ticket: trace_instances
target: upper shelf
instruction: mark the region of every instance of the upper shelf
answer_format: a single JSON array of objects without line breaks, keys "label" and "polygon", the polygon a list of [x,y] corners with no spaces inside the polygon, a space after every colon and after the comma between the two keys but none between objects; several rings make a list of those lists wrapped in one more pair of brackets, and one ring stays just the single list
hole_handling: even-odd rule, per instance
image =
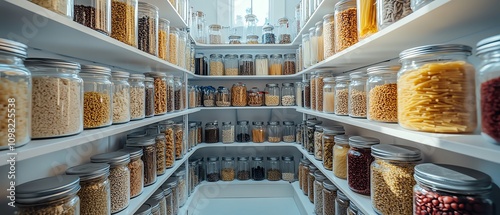
[{"label": "upper shelf", "polygon": [[322,1],[318,7],[313,13],[305,24],[299,32],[294,39],[291,44],[295,45],[293,46],[297,46],[302,43],[302,39],[301,35],[307,33],[308,33],[310,28],[315,26],[316,22],[323,21],[323,16],[329,13],[333,13],[334,12],[334,8],[335,4],[340,0],[322,0]]},{"label": "upper shelf", "polygon": [[275,49],[282,49],[280,50],[287,49],[297,49],[297,45],[287,44],[202,44],[196,43],[196,48],[199,50],[215,49],[220,50],[237,50],[241,49],[248,50],[256,50]]},{"label": "upper shelf", "polygon": [[160,18],[164,18],[170,21],[170,26],[172,26],[180,28],[186,28],[187,26],[186,22],[185,22],[176,10],[174,6],[171,4],[169,0],[145,0],[143,1],[149,3],[158,7],[159,11],[159,16]]},{"label": "upper shelf", "polygon": [[189,75],[189,79],[192,80],[300,80],[302,79],[302,75],[300,74],[286,75],[276,75],[256,76],[213,76],[197,75],[190,73]]}]

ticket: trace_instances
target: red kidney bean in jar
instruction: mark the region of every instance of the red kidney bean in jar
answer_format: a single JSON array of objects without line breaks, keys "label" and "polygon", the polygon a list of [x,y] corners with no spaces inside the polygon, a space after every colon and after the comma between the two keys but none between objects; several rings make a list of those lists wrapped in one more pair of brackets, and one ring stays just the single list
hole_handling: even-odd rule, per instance
[{"label": "red kidney bean in jar", "polygon": [[371,146],[381,143],[378,139],[369,137],[357,136],[353,136],[349,138],[349,144],[351,148],[349,149],[347,157],[347,177],[349,188],[353,191],[360,194],[366,195],[370,195],[370,166],[374,159],[374,158],[371,154]]}]

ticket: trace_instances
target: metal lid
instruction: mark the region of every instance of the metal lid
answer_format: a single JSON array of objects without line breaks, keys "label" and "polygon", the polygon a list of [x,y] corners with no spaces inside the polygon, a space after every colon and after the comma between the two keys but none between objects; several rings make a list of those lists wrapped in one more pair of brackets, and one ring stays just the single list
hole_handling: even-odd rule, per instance
[{"label": "metal lid", "polygon": [[306,123],[307,126],[313,126],[322,124],[322,121],[316,120],[307,120]]},{"label": "metal lid", "polygon": [[269,30],[267,31],[272,30],[274,29],[274,26],[269,23],[268,23],[263,26],[263,30]]},{"label": "metal lid", "polygon": [[[197,125],[197,123],[195,122],[190,122],[188,125],[191,127],[196,127]],[[230,122],[229,121],[229,123],[230,123]]]},{"label": "metal lid", "polygon": [[330,13],[325,15],[324,14],[323,19],[326,19],[330,17],[333,17],[335,15],[332,13]]},{"label": "metal lid", "polygon": [[221,54],[212,54],[211,53],[210,58],[221,58],[224,56]]},{"label": "metal lid", "polygon": [[352,202],[350,202],[349,207],[352,211],[357,212],[358,211],[358,207]]},{"label": "metal lid", "polygon": [[245,156],[241,156],[237,158],[239,162],[240,161],[248,161],[249,159],[250,158]]},{"label": "metal lid", "polygon": [[[166,196],[172,193],[172,189],[171,188],[167,186],[163,187],[163,185],[160,187],[163,191],[164,196]],[[198,162],[197,160],[196,162]]]},{"label": "metal lid", "polygon": [[263,159],[263,157],[261,156],[255,156],[257,157],[252,157],[252,160],[255,161],[262,161]]},{"label": "metal lid", "polygon": [[126,142],[126,146],[137,147],[142,147],[151,145],[155,144],[155,140],[157,135],[155,133],[154,135],[140,138],[135,138],[127,139]]},{"label": "metal lid", "polygon": [[297,56],[295,54],[291,53],[287,54],[284,54],[284,57],[287,58],[294,58]]},{"label": "metal lid", "polygon": [[266,54],[258,54],[257,53],[256,58],[268,58],[268,55]]},{"label": "metal lid", "polygon": [[101,163],[88,163],[76,166],[67,169],[65,173],[68,175],[75,175],[80,177],[80,181],[86,181],[92,179],[98,178],[108,174],[109,172],[110,165],[109,164]]},{"label": "metal lid", "polygon": [[412,147],[400,145],[379,144],[371,147],[372,151],[371,153],[373,157],[390,160],[405,161],[417,161],[421,160],[421,153],[419,149]]},{"label": "metal lid", "polygon": [[39,179],[24,183],[15,187],[16,195],[15,194],[16,200],[15,198],[16,203],[23,204],[45,203],[49,201],[57,200],[72,194],[76,194],[80,189],[79,181],[79,177],[74,175],[57,175],[59,176],[50,177]]},{"label": "metal lid", "polygon": [[368,77],[367,76],[367,74],[365,72],[361,71],[359,72],[354,72],[349,74],[351,75],[349,75],[351,79],[362,78]]},{"label": "metal lid", "polygon": [[[59,68],[75,70],[80,70],[80,64],[76,62],[62,60],[58,59],[44,58],[27,58],[24,62],[27,68],[28,67],[35,67],[39,66],[44,67]],[[29,70],[33,72],[37,70]]]},{"label": "metal lid", "polygon": [[112,77],[122,78],[126,78],[130,77],[130,73],[129,72],[119,71],[114,71],[112,72],[111,73]]},{"label": "metal lid", "polygon": [[282,83],[282,86],[285,87],[293,87],[294,85],[294,83]]},{"label": "metal lid", "polygon": [[263,125],[263,122],[261,121],[255,121],[254,120],[253,125]]},{"label": "metal lid", "polygon": [[228,38],[231,40],[240,40],[241,38],[241,36],[237,35],[230,35]]},{"label": "metal lid", "polygon": [[217,24],[211,24],[213,25],[209,25],[209,28],[213,30],[219,30],[223,27],[221,25]]},{"label": "metal lid", "polygon": [[289,20],[288,18],[284,17],[279,19],[278,18],[278,23],[283,24],[287,23]]},{"label": "metal lid", "polygon": [[136,215],[150,215],[151,213],[151,208],[148,204],[144,204],[133,214]]},{"label": "metal lid", "polygon": [[258,40],[259,36],[257,35],[248,35],[246,36],[247,40],[250,39]]},{"label": "metal lid", "polygon": [[323,131],[323,127],[320,125],[316,125],[314,126],[316,131]]},{"label": "metal lid", "polygon": [[491,190],[491,177],[484,173],[476,170],[458,166],[443,164],[424,163],[426,164],[422,164],[416,165],[414,169],[415,170],[414,175],[416,181],[430,187],[437,189],[443,189],[448,191],[467,192],[481,192]]},{"label": "metal lid", "polygon": [[313,172],[317,170],[318,169],[315,165],[311,163],[309,166],[309,171],[311,172],[312,171]]},{"label": "metal lid", "polygon": [[144,81],[147,82],[152,82],[155,80],[151,77],[145,77]]},{"label": "metal lid", "polygon": [[166,182],[161,186],[163,186],[171,188],[176,187],[178,183],[178,178],[174,176],[169,178],[168,178]]},{"label": "metal lid", "polygon": [[400,70],[401,66],[402,65],[386,65],[384,66],[377,66],[368,68],[367,71],[368,75],[382,74],[385,73],[395,74]]},{"label": "metal lid", "polygon": [[163,197],[164,199],[165,194],[164,196],[164,191],[162,189],[158,189],[152,194],[151,198],[157,201],[160,201]]},{"label": "metal lid", "polygon": [[144,203],[151,206],[151,210],[153,211],[160,207],[159,202],[159,201],[152,198],[149,199]]},{"label": "metal lid", "polygon": [[293,126],[294,124],[294,122],[292,121],[283,121],[283,124],[286,125]]},{"label": "metal lid", "polygon": [[123,163],[127,163],[130,161],[130,157],[128,153],[124,152],[116,151],[117,152],[113,152],[100,154],[95,155],[90,158],[92,163],[107,163],[111,165],[121,164]]},{"label": "metal lid", "polygon": [[160,18],[159,21],[161,23],[163,23],[167,25],[168,27],[170,25],[170,21],[164,18]]},{"label": "metal lid", "polygon": [[207,161],[218,161],[219,158],[217,157],[210,156],[212,157],[207,157]]},{"label": "metal lid", "polygon": [[281,159],[284,161],[293,161],[294,159],[295,158],[291,155],[284,155],[284,157],[283,155]]},{"label": "metal lid", "polygon": [[335,81],[335,77],[326,77],[328,78],[324,78],[323,81],[326,83],[334,83]]},{"label": "metal lid", "polygon": [[304,159],[303,163],[304,161],[304,165],[310,165],[311,163],[308,159]]},{"label": "metal lid", "polygon": [[338,190],[337,193],[338,198],[339,198],[345,201],[351,201],[349,199],[342,191]]},{"label": "metal lid", "polygon": [[13,55],[18,57],[25,58],[26,58],[27,54],[27,45],[14,41],[6,39],[0,38],[0,52],[2,52]]},{"label": "metal lid", "polygon": [[331,126],[323,126],[323,130],[325,133],[334,134],[345,134],[345,131],[343,126],[339,125],[333,125]]},{"label": "metal lid", "polygon": [[124,152],[129,153],[130,157],[130,159],[140,158],[143,154],[143,152],[142,148],[134,147],[126,147],[124,148],[120,150],[118,150]]},{"label": "metal lid", "polygon": [[269,57],[274,58],[282,58],[282,54],[271,54],[271,56]]},{"label": "metal lid", "polygon": [[323,21],[319,21],[315,23],[315,25],[316,27],[320,25],[323,25]]},{"label": "metal lid", "polygon": [[242,54],[241,53],[240,58],[251,58],[252,60],[253,56],[250,54]]},{"label": "metal lid", "polygon": [[477,43],[477,46],[476,51],[477,51],[476,55],[480,55],[488,52],[498,50],[500,47],[500,35],[496,35],[496,36],[489,37],[482,40]]},{"label": "metal lid", "polygon": [[226,58],[236,58],[237,60],[238,56],[237,54],[227,54],[223,57]]},{"label": "metal lid", "polygon": [[324,180],[323,183],[323,187],[327,189],[327,190],[336,191],[339,189],[329,180]]},{"label": "metal lid", "polygon": [[309,32],[314,31],[315,31],[315,27],[311,27],[310,29],[309,27]]},{"label": "metal lid", "polygon": [[335,81],[346,81],[350,80],[350,77],[348,76],[336,76],[335,79]]},{"label": "metal lid", "polygon": [[237,124],[240,125],[247,125],[248,123],[248,121],[244,120],[240,120],[242,121],[238,121]]},{"label": "metal lid", "polygon": [[81,65],[81,72],[79,73],[93,74],[97,74],[110,76],[111,74],[111,69],[107,67],[98,66],[94,65]]},{"label": "metal lid", "polygon": [[473,49],[469,46],[458,44],[434,44],[432,45],[428,45],[416,47],[404,50],[399,55],[401,60],[421,56],[423,56],[427,54],[437,54],[456,53],[460,52],[465,54],[470,55]]},{"label": "metal lid", "polygon": [[271,121],[267,123],[269,124],[267,125],[271,125],[275,126],[280,125],[279,121]]},{"label": "metal lid", "polygon": [[322,181],[326,180],[326,176],[319,170],[315,170],[317,171],[314,171],[315,180],[319,181],[320,182],[324,182]]},{"label": "metal lid", "polygon": [[334,140],[335,144],[344,145],[348,145],[349,143],[349,136],[347,135],[336,135],[334,138]]},{"label": "metal lid", "polygon": [[221,158],[223,159],[221,160],[226,161],[234,161],[234,157],[228,157],[230,156],[225,157],[227,156]]},{"label": "metal lid", "polygon": [[145,79],[145,75],[143,74],[130,74],[130,79]]},{"label": "metal lid", "polygon": [[149,73],[144,73],[145,75],[149,77],[154,77],[152,78],[157,77],[165,77],[168,75],[164,72],[147,72]]},{"label": "metal lid", "polygon": [[267,160],[270,161],[278,161],[281,159],[279,157],[275,156],[271,156],[267,157]]},{"label": "metal lid", "polygon": [[270,84],[266,84],[266,87],[278,87],[278,84],[272,83],[268,83]]},{"label": "metal lid", "polygon": [[370,137],[358,136],[353,136],[349,138],[349,144],[351,147],[362,148],[369,148],[373,145],[379,144],[380,142],[380,140],[375,138]]}]

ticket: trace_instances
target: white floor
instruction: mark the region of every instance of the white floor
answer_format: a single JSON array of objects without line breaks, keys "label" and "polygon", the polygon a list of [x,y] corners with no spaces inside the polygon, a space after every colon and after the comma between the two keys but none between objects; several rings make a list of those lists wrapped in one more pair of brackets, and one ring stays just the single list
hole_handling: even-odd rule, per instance
[{"label": "white floor", "polygon": [[219,198],[203,199],[199,200],[197,205],[193,207],[188,211],[188,215],[258,215],[301,215],[295,201],[294,201],[293,197],[283,197],[279,198],[236,198],[238,199],[230,198]]}]

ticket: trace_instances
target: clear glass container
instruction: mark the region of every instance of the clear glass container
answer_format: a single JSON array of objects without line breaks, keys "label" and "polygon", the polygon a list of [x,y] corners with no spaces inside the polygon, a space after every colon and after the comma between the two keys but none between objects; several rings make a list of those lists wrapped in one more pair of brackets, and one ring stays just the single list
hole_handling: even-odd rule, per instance
[{"label": "clear glass container", "polygon": [[349,207],[350,201],[348,197],[342,192],[339,189],[337,192],[336,204],[335,205],[335,215],[347,215],[347,211]]},{"label": "clear glass container", "polygon": [[235,126],[230,123],[232,122],[223,122],[222,125],[222,135],[221,133],[222,139],[222,143],[231,143],[235,142]]},{"label": "clear glass container", "polygon": [[376,17],[378,25],[378,30],[381,30],[394,23],[407,16],[412,13],[411,4],[411,0],[405,0],[398,2],[382,0],[377,0],[377,4],[376,6],[377,10]]},{"label": "clear glass container", "polygon": [[320,162],[323,158],[322,144],[323,134],[323,126],[319,125],[315,125],[313,149],[313,153],[316,160],[320,160]]},{"label": "clear glass container", "polygon": [[[475,89],[475,70],[473,65],[467,62],[467,58],[471,53],[471,47],[463,45],[431,45],[412,48],[404,51],[400,53],[400,58],[402,63],[402,67],[398,74],[398,120],[401,127],[412,130],[440,133],[469,133],[474,131],[477,126]],[[432,94],[436,96],[428,96]]]},{"label": "clear glass container", "polygon": [[[29,58],[24,61],[25,66],[32,74],[31,115],[31,135],[32,139],[39,138],[59,137],[77,134],[83,131],[83,82],[78,74],[80,70],[80,64],[73,62],[55,59],[37,58]],[[11,101],[18,102],[14,99],[22,99],[22,97],[4,97],[11,100],[5,99],[6,103],[5,107],[9,106],[9,113],[13,111]],[[16,106],[16,117],[19,110],[24,107]],[[6,115],[5,119],[13,118],[12,114]],[[1,89],[8,93],[13,89]],[[4,135],[11,137],[11,131]],[[7,79],[6,86],[11,83]],[[18,118],[16,121],[23,123]],[[5,141],[6,146],[8,141]],[[6,108],[6,114],[8,109]]]},{"label": "clear glass container", "polygon": [[335,200],[337,196],[337,188],[332,182],[328,180],[324,180],[323,183],[323,188],[322,192],[323,200],[323,205],[322,212],[323,210],[323,215],[335,215]]},{"label": "clear glass container", "polygon": [[139,2],[138,5],[138,27],[137,25],[138,31],[138,49],[150,54],[157,56],[158,54],[158,21],[159,17],[158,12],[158,7],[148,3],[144,2]]},{"label": "clear glass container", "polygon": [[341,116],[345,116],[349,114],[348,110],[349,92],[349,86],[350,80],[348,76],[337,76],[335,79],[335,99],[334,97],[335,114]]},{"label": "clear glass container", "polygon": [[212,44],[222,44],[222,35],[221,30],[222,26],[217,24],[213,24],[209,26],[209,43]]},{"label": "clear glass container", "polygon": [[127,139],[126,147],[135,147],[143,149],[143,154],[141,158],[144,163],[144,187],[151,185],[155,183],[157,178],[157,161],[155,135],[142,138]]},{"label": "clear glass container", "polygon": [[166,202],[164,194],[163,195],[164,191],[160,188],[156,190],[152,195],[145,203],[146,204],[150,205],[152,213],[152,215],[164,215],[166,212]]},{"label": "clear glass container", "polygon": [[335,78],[333,77],[328,77],[323,79],[324,84],[323,89],[323,99],[322,97],[323,105],[323,112],[326,113],[335,113]]},{"label": "clear glass container", "polygon": [[166,182],[162,185],[162,187],[164,190],[170,188],[172,193],[172,209],[171,214],[175,215],[178,214],[179,206],[179,199],[178,186],[178,181],[176,177],[175,176],[171,176],[173,177],[168,178]]},{"label": "clear glass container", "polygon": [[295,93],[294,84],[292,83],[284,83],[282,84],[281,93],[281,105],[286,106],[294,106],[295,104]]},{"label": "clear glass container", "polygon": [[251,142],[250,129],[248,121],[243,120],[237,122],[236,131],[236,142]]},{"label": "clear glass container", "polygon": [[198,159],[194,159],[196,160],[190,160],[189,163],[189,174],[188,178],[189,182],[188,193],[190,197],[192,193],[193,193],[195,188],[198,184],[199,177],[198,160]]},{"label": "clear glass container", "polygon": [[204,87],[203,92],[203,106],[208,107],[214,107],[215,105],[215,97],[216,91],[214,87],[208,86],[209,87]]},{"label": "clear glass container", "polygon": [[135,215],[151,215],[151,206],[148,204],[145,203],[141,205],[134,214]]},{"label": "clear glass container", "polygon": [[303,99],[302,94],[303,87],[302,82],[295,82],[295,101],[296,99],[295,105],[299,107],[302,107],[303,103]]},{"label": "clear glass container", "polygon": [[[257,17],[253,14],[248,14],[246,15],[245,16],[244,34],[245,36],[252,35],[256,35],[257,33]],[[247,39],[248,41],[248,38]]]},{"label": "clear glass container", "polygon": [[219,170],[220,166],[218,157],[207,157],[206,178],[207,181],[210,182],[214,182],[219,181],[220,177]]},{"label": "clear glass container", "polygon": [[262,44],[274,44],[276,43],[276,39],[275,35],[273,31],[274,30],[274,26],[268,23],[267,24],[263,26],[262,31]]},{"label": "clear glass container", "polygon": [[309,32],[310,44],[310,65],[313,65],[317,63],[318,61],[318,38],[316,35],[316,29],[315,27],[311,27],[308,32]]},{"label": "clear glass container", "polygon": [[309,33],[304,33],[306,34],[302,34],[302,53],[303,59],[302,57],[303,64],[303,68],[305,69],[311,66],[311,39]]},{"label": "clear glass container", "polygon": [[302,27],[304,27],[304,26],[309,19],[310,16],[309,11],[309,2],[312,0],[302,0],[301,3],[301,8],[302,10],[301,15],[301,19]]},{"label": "clear glass container", "polygon": [[311,100],[310,90],[311,91],[309,80],[308,82],[307,80],[302,82],[303,87],[302,92],[303,97],[302,95],[303,100],[302,107],[309,109],[310,108]]},{"label": "clear glass container", "polygon": [[302,130],[303,124],[301,123],[296,125],[296,130],[295,135],[296,133],[296,137],[295,139],[297,144],[302,145],[303,145],[303,135]]},{"label": "clear glass container", "polygon": [[351,202],[347,210],[347,215],[357,215],[358,213],[358,209],[356,205],[352,202]]},{"label": "clear glass container", "polygon": [[167,77],[166,73],[160,72],[152,72],[145,74],[148,76],[153,78],[154,80],[153,85],[154,83],[154,111],[155,115],[162,115],[166,113],[167,111]]},{"label": "clear glass container", "polygon": [[301,158],[298,165],[298,172],[297,170],[298,177],[299,189],[303,190],[302,189],[302,170],[304,166],[305,162],[305,160],[306,160],[308,159]]},{"label": "clear glass container", "polygon": [[283,17],[278,20],[278,24],[279,24],[277,31],[279,44],[287,44],[291,43],[292,40],[291,35],[291,28],[293,28],[289,25],[289,21],[288,18]]},{"label": "clear glass container", "polygon": [[239,107],[246,106],[247,104],[247,90],[246,85],[241,82],[240,82],[233,84],[233,85],[231,89],[231,105],[234,106]]},{"label": "clear glass container", "polygon": [[323,96],[324,98],[323,92],[325,83],[324,80],[325,78],[332,77],[332,71],[328,71],[320,71],[316,72],[316,76],[315,81],[316,82],[315,87],[316,108],[317,111],[322,112],[323,112],[323,103],[324,105]]},{"label": "clear glass container", "polygon": [[254,143],[262,143],[265,141],[266,135],[266,129],[263,123],[264,122],[258,121],[254,122],[253,123],[252,132],[252,136],[251,138]]},{"label": "clear glass container", "polygon": [[357,6],[357,19],[358,35],[358,39],[361,40],[370,36],[378,31],[377,18],[377,0],[357,0],[356,4]]},{"label": "clear glass container", "polygon": [[259,36],[257,35],[247,35],[246,38],[246,44],[258,44],[259,42]]},{"label": "clear glass container", "polygon": [[[113,116],[112,109],[113,84],[110,80],[111,73],[109,68],[90,65],[81,65],[80,77],[84,80],[84,97],[83,110],[84,118],[83,116],[84,125],[83,123],[85,129],[92,128],[98,128],[111,125]],[[18,102],[16,106],[20,106]]]},{"label": "clear glass container", "polygon": [[224,75],[229,76],[237,76],[239,73],[239,69],[238,55],[234,54],[226,54],[224,58]]},{"label": "clear glass container", "polygon": [[348,107],[349,116],[357,118],[365,118],[367,111],[367,98],[366,88],[367,74],[364,72],[355,72],[350,74],[349,92]]},{"label": "clear glass container", "polygon": [[78,196],[80,199],[80,213],[85,214],[111,214],[110,189],[110,183],[108,178],[109,174],[109,170],[110,166],[108,164],[100,163],[88,163],[81,165],[72,167],[66,170],[66,175],[74,175],[80,177],[80,189],[78,192]]},{"label": "clear glass container", "polygon": [[315,134],[316,126],[317,124],[319,128],[322,123],[322,121],[314,120],[308,120],[307,122],[305,131],[304,136],[306,137],[305,140],[305,148],[308,153],[312,155],[313,153],[314,155],[315,138]]},{"label": "clear glass container", "polygon": [[168,46],[169,42],[170,25],[170,21],[162,18],[159,19],[158,28],[158,57],[164,60],[168,60],[169,58]]},{"label": "clear glass container", "polygon": [[367,118],[370,120],[382,122],[398,122],[397,113],[397,73],[400,69],[400,65],[393,65],[391,66],[383,66],[371,67],[367,69],[369,77],[366,83],[367,99]]},{"label": "clear glass container", "polygon": [[197,75],[209,75],[208,72],[208,63],[209,61],[207,57],[201,53],[196,53],[195,58],[195,63],[194,68],[195,66],[195,72],[193,72]]},{"label": "clear glass container", "polygon": [[280,125],[278,121],[270,121],[272,122],[268,122],[267,131],[268,142],[275,143],[280,142],[281,140],[281,129]]},{"label": "clear glass container", "polygon": [[283,124],[283,142],[291,143],[295,142],[295,129],[296,129],[293,121],[284,121]]},{"label": "clear glass container", "polygon": [[177,179],[177,192],[179,197],[178,198],[179,207],[183,207],[186,202],[188,197],[187,193],[188,189],[187,188],[188,184],[187,180],[186,171],[184,168],[182,168],[178,170],[174,174]]},{"label": "clear glass container", "polygon": [[292,28],[295,30],[294,34],[299,34],[299,33],[301,29],[301,4],[299,1],[299,5],[298,3],[295,8],[294,19],[295,24]]},{"label": "clear glass container", "polygon": [[283,73],[281,74],[286,75],[292,75],[296,73],[296,55],[294,54],[285,54],[284,56]]},{"label": "clear glass container", "polygon": [[218,126],[217,121],[213,122],[207,122],[205,126],[205,143],[218,143],[219,141],[219,130]]},{"label": "clear glass container", "polygon": [[349,138],[349,142],[350,148],[348,152],[347,159],[347,179],[349,188],[353,191],[360,194],[365,195],[370,195],[370,166],[374,159],[371,153],[371,146],[375,145],[380,143],[380,140],[370,137],[357,136],[353,136]]},{"label": "clear glass container", "polygon": [[114,71],[110,74],[112,75],[111,81],[113,82],[113,106],[112,104],[113,110],[113,124],[118,124],[125,123],[130,121],[130,85],[128,81],[130,74],[127,72],[118,71]]},{"label": "clear glass container", "polygon": [[[106,35],[109,35],[111,31],[111,0],[74,0],[74,9],[73,21],[77,22],[88,27]],[[59,4],[55,7],[60,7],[61,11],[59,12],[65,12],[63,5],[68,6],[73,6],[72,2],[71,5]],[[46,3],[53,2],[65,2],[60,0],[54,1],[46,1]],[[69,3],[73,1],[67,1]]]},{"label": "clear glass container", "polygon": [[299,73],[304,68],[303,65],[303,51],[302,44],[299,44],[299,46],[296,52],[297,60],[296,73]]},{"label": "clear glass container", "polygon": [[131,199],[136,197],[142,194],[144,185],[144,163],[141,159],[143,153],[141,148],[127,147],[120,150],[119,151],[128,153],[130,156],[130,161],[128,165],[127,165],[130,171],[130,197]]},{"label": "clear glass container", "polygon": [[323,34],[322,32],[323,38],[323,46],[324,44],[323,55],[324,59],[325,59],[335,54],[335,26],[334,15],[335,14],[331,13],[323,16]]},{"label": "clear glass container", "polygon": [[230,91],[226,88],[221,86],[220,85],[215,96],[216,100],[216,106],[221,107],[226,107],[231,105],[230,95]]},{"label": "clear glass container", "polygon": [[175,109],[174,105],[175,101],[175,87],[174,76],[169,74],[169,75],[166,76],[166,84],[167,82],[166,89],[166,98],[167,96],[166,102],[166,106],[167,112],[173,112]]},{"label": "clear glass container", "polygon": [[357,17],[357,11],[356,0],[343,0],[336,3],[335,8],[335,34],[335,53],[341,52],[343,50],[357,43],[358,42]]},{"label": "clear glass container", "polygon": [[416,11],[417,10],[434,1],[435,0],[411,0],[410,4],[412,11]]},{"label": "clear glass container", "polygon": [[264,102],[264,93],[260,91],[259,90],[257,87],[253,87],[249,90],[248,91],[248,96],[247,94],[248,100],[248,105],[251,106],[262,106]]},{"label": "clear glass container", "polygon": [[196,90],[196,107],[203,107],[203,87],[201,86],[195,86]]},{"label": "clear glass container", "polygon": [[314,203],[314,182],[316,177],[315,172],[318,171],[316,167],[312,164],[309,167],[309,172],[307,173],[308,177],[307,184],[307,194],[308,198],[311,203]]},{"label": "clear glass container", "polygon": [[162,184],[162,187],[159,188],[164,190],[163,191],[165,198],[166,207],[166,211],[165,215],[173,215],[173,195],[172,188],[165,186],[165,189]]},{"label": "clear glass container", "polygon": [[161,133],[159,134],[157,134],[155,139],[156,157],[156,172],[157,176],[163,175],[165,173],[166,165],[165,167],[166,161],[166,138],[165,134]]},{"label": "clear glass container", "polygon": [[253,180],[257,181],[261,181],[265,179],[266,179],[265,174],[265,166],[264,162],[263,157],[258,156],[256,157],[252,157],[252,161],[251,176]]},{"label": "clear glass container", "polygon": [[180,77],[174,77],[174,89],[173,87],[174,93],[174,102],[173,106],[175,111],[179,111],[184,109],[185,101],[184,97],[185,93],[185,88],[182,81]]},{"label": "clear glass container", "polygon": [[203,130],[202,123],[203,122],[199,121],[197,123],[198,134],[197,139],[197,144],[199,144],[203,142]]},{"label": "clear glass container", "polygon": [[312,72],[311,75],[309,82],[310,80],[310,106],[311,110],[316,110],[316,105],[317,101],[316,94],[316,76],[317,78],[316,72]]},{"label": "clear glass container", "polygon": [[130,119],[133,120],[139,120],[145,118],[145,112],[146,92],[144,80],[145,80],[145,76],[142,74],[131,74],[129,79],[130,89]]},{"label": "clear glass container", "polygon": [[287,155],[289,156],[282,156],[281,169],[281,179],[285,181],[292,182],[296,181],[295,180],[295,164],[293,156]]},{"label": "clear glass container", "polygon": [[347,163],[347,158],[350,147],[349,144],[349,136],[345,135],[338,135],[334,137],[333,156],[333,172],[336,177],[342,179],[347,179],[347,174],[348,170]]},{"label": "clear glass container", "polygon": [[255,57],[255,74],[259,76],[262,76],[269,75],[269,64],[268,55],[266,54],[257,54]]},{"label": "clear glass container", "polygon": [[177,55],[177,60],[178,60],[176,65],[182,68],[186,68],[186,60],[187,45],[188,41],[187,34],[188,33],[183,30],[181,30],[177,32],[178,34],[178,38]]},{"label": "clear glass container", "polygon": [[281,54],[272,54],[270,57],[270,64],[269,75],[283,75],[283,58]]},{"label": "clear glass container", "polygon": [[188,102],[188,106],[189,108],[193,108],[197,107],[197,90],[196,86],[193,86],[189,85],[188,88],[188,95],[189,99]]},{"label": "clear glass container", "polygon": [[334,159],[333,161],[334,155],[334,147],[335,143],[336,143],[334,138],[338,135],[342,135],[345,134],[345,130],[344,130],[343,126],[323,126],[323,133],[322,137],[321,142],[318,148],[321,148],[321,150],[317,150],[318,152],[317,154],[315,151],[315,158],[320,158],[323,162],[323,167],[328,170],[332,170],[333,169]]},{"label": "clear glass container", "polygon": [[250,171],[251,167],[250,166],[250,162],[249,157],[238,157],[237,162],[238,170],[237,175],[237,179],[240,180],[249,180],[250,178]]},{"label": "clear glass container", "polygon": [[308,186],[309,168],[311,164],[311,163],[307,158],[303,160],[303,166],[299,173],[300,183],[299,182],[302,192],[303,190],[303,194],[307,196],[308,194]]},{"label": "clear glass container", "polygon": [[154,79],[151,77],[145,77],[144,81],[145,89],[145,113],[145,117],[150,117],[154,116],[155,109],[155,105],[154,96],[155,98]]},{"label": "clear glass container", "polygon": [[179,47],[179,29],[175,27],[170,27],[169,38],[168,50],[169,52],[168,57],[169,55],[168,61],[173,64],[176,65],[178,64],[179,56],[178,57]]},{"label": "clear glass container", "polygon": [[211,54],[210,57],[210,70],[209,72],[210,76],[220,76],[224,75],[224,66],[222,56],[224,55],[220,54]]},{"label": "clear glass container", "polygon": [[178,122],[178,123],[173,124],[174,137],[174,141],[175,145],[174,144],[175,154],[175,159],[178,160],[182,159],[184,154],[187,152],[184,142],[185,142],[184,137],[184,125],[182,122]]},{"label": "clear glass container", "polygon": [[228,37],[229,41],[229,44],[241,44],[241,36],[237,35],[232,35]]},{"label": "clear glass container", "polygon": [[281,180],[281,179],[280,158],[272,156],[273,157],[267,157],[267,171],[266,173],[268,182],[269,181],[276,181]]},{"label": "clear glass container", "polygon": [[29,1],[33,3],[50,10],[56,13],[66,16],[71,19],[73,19],[74,15],[73,6],[75,1],[71,0],[31,0]]},{"label": "clear glass container", "polygon": [[280,104],[280,89],[278,84],[266,84],[265,93],[265,105],[268,106],[279,106]]},{"label": "clear glass container", "polygon": [[188,135],[188,151],[191,151],[197,144],[197,135],[198,131],[197,127],[197,123],[195,122],[190,121],[188,125],[189,130]]},{"label": "clear glass container", "polygon": [[317,170],[315,173],[315,179],[313,189],[314,187],[314,210],[315,214],[323,214],[323,193],[322,193],[324,188],[323,186],[323,182],[327,179],[325,175],[322,174],[320,170]]},{"label": "clear glass container", "polygon": [[315,36],[317,39],[317,62],[320,62],[324,60],[324,40],[323,31],[324,31],[323,27],[323,23],[324,22],[320,21],[315,24]]},{"label": "clear glass container", "polygon": [[239,67],[240,65],[239,71],[239,75],[256,75],[255,71],[254,64],[253,56],[250,54],[241,54],[243,55],[240,55]]},{"label": "clear glass container", "polygon": [[235,178],[235,172],[236,164],[234,158],[235,157],[223,157],[221,163],[221,173],[220,173],[222,182],[223,181],[233,181]]},{"label": "clear glass container", "polygon": [[168,168],[172,168],[174,165],[176,153],[175,144],[174,123],[173,121],[167,121],[165,122],[159,123],[159,127],[160,131],[161,132],[165,134],[166,141],[165,160],[165,166],[168,170]]}]

